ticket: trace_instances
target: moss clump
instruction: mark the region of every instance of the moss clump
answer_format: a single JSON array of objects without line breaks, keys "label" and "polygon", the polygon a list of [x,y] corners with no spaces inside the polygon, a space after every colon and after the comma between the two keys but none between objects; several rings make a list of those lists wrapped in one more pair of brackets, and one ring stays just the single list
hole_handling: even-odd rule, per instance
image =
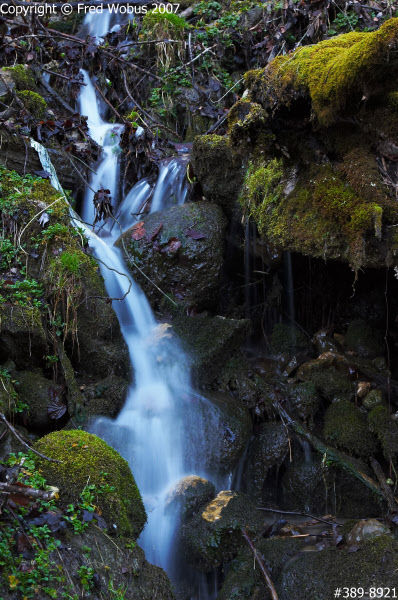
[{"label": "moss clump", "polygon": [[273,352],[278,355],[286,355],[290,356],[300,353],[310,354],[312,351],[311,341],[306,337],[304,333],[297,328],[293,326],[282,323],[276,324],[272,332],[271,345]]},{"label": "moss clump", "polygon": [[308,420],[308,419],[312,420],[319,407],[320,401],[318,392],[314,382],[308,381],[293,386],[289,391],[289,398],[296,412],[300,417],[301,419]]},{"label": "moss clump", "polygon": [[395,461],[398,454],[398,426],[396,422],[391,419],[390,413],[387,407],[380,405],[371,410],[368,416],[368,423],[370,430],[376,434],[382,446],[384,454],[387,460]]},{"label": "moss clump", "polygon": [[12,67],[6,67],[5,70],[9,71],[14,82],[17,90],[29,90],[33,92],[37,92],[37,87],[35,81],[32,71],[26,66],[21,64],[19,64]]},{"label": "moss clump", "polygon": [[339,400],[349,400],[354,397],[355,386],[353,382],[343,373],[332,366],[331,367],[312,372],[311,380],[325,400],[332,402]]},{"label": "moss clump", "polygon": [[17,91],[18,98],[19,97],[25,106],[28,111],[35,117],[39,119],[43,118],[45,114],[47,108],[47,104],[41,96],[35,92],[27,90]]},{"label": "moss clump", "polygon": [[107,472],[107,482],[114,490],[98,495],[97,503],[108,525],[116,523],[119,535],[132,535],[138,538],[146,521],[146,515],[141,496],[128,464],[117,452],[96,436],[83,431],[74,430],[53,432],[36,442],[35,449],[47,456],[62,461],[58,463],[41,460],[39,464],[40,468],[48,482],[60,488],[60,499],[63,504],[77,503],[82,492],[88,481],[99,488],[103,484],[102,475]]},{"label": "moss clump", "polygon": [[286,106],[299,96],[310,97],[312,109],[321,125],[329,125],[335,121],[338,115],[344,112],[352,106],[357,111],[358,104],[363,96],[369,97],[373,92],[377,92],[381,84],[394,86],[398,69],[398,62],[394,52],[398,46],[398,18],[388,20],[378,31],[367,33],[351,32],[317,44],[301,48],[289,56],[280,57],[271,62],[264,70],[247,73],[246,80],[255,98],[260,96],[265,104],[272,105],[276,102]]},{"label": "moss clump", "polygon": [[359,267],[366,259],[364,242],[366,236],[381,238],[383,211],[385,207],[391,220],[397,213],[397,208],[391,206],[388,196],[382,204],[380,195],[376,197],[378,204],[367,194],[364,198],[347,182],[343,175],[329,166],[320,166],[314,167],[301,175],[296,182],[293,190],[288,194],[284,194],[284,183],[288,178],[288,172],[281,159],[276,158],[258,167],[251,164],[247,170],[239,201],[243,207],[256,222],[261,235],[274,245],[313,256],[348,259],[352,266]]},{"label": "moss clump", "polygon": [[346,339],[347,348],[352,351],[356,352],[360,356],[368,358],[375,358],[384,354],[385,346],[383,332],[375,329],[366,322],[358,319],[350,323],[347,330]]},{"label": "moss clump", "polygon": [[342,400],[332,404],[327,410],[325,415],[324,430],[324,435],[326,440],[332,443],[335,447],[344,449],[355,455],[362,456],[370,456],[375,452],[377,445],[375,439],[369,430],[367,425],[366,418],[358,408],[352,403],[346,400]]}]

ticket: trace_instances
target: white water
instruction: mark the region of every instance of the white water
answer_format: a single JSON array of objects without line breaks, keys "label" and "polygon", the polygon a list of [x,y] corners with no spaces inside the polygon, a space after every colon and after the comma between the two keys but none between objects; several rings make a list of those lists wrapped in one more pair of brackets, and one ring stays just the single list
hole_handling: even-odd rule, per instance
[{"label": "white water", "polygon": [[[190,388],[189,376],[184,356],[177,345],[167,335],[162,337],[145,295],[132,279],[119,249],[113,244],[120,235],[120,224],[123,229],[135,223],[131,213],[138,211],[150,192],[150,186],[145,180],[134,187],[120,206],[118,213],[118,224],[112,228],[108,226],[105,237],[90,235],[90,244],[94,253],[106,266],[100,264],[109,297],[122,298],[128,290],[131,281],[131,289],[123,301],[113,301],[134,370],[134,380],[129,389],[125,405],[116,420],[100,419],[93,427],[94,432],[114,446],[129,462],[144,500],[148,515],[148,522],[140,539],[148,560],[165,568],[169,568],[170,549],[175,523],[163,513],[165,495],[172,484],[180,479],[185,472],[181,417],[184,412],[186,393]],[[102,186],[112,190],[112,195],[116,195],[118,175],[117,155],[111,151],[115,144],[109,145],[109,132],[116,129],[101,118],[99,104],[87,73],[83,73],[86,86],[81,89],[80,108],[82,114],[88,113],[88,125],[91,136],[104,147],[103,159],[90,179],[90,187],[95,191]],[[186,195],[181,174],[184,170],[176,161],[172,161],[163,168],[154,194],[160,209],[163,197],[168,204],[174,194],[181,202]],[[89,222],[93,220],[93,192],[88,188],[82,212],[84,219]],[[165,194],[161,193],[164,185]]]}]

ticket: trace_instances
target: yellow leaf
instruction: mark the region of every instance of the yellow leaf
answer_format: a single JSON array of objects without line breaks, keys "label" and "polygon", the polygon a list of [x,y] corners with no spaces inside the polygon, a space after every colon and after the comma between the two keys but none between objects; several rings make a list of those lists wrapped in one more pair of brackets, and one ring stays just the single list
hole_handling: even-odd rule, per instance
[{"label": "yellow leaf", "polygon": [[19,582],[19,581],[14,575],[10,575],[9,577],[9,581],[10,589],[15,589],[17,586]]}]

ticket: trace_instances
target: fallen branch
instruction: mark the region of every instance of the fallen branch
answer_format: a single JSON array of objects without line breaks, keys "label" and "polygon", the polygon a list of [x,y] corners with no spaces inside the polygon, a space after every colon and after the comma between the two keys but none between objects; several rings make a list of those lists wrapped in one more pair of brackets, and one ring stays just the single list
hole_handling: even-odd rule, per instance
[{"label": "fallen branch", "polygon": [[82,86],[86,86],[87,84],[83,82],[77,80],[55,72],[43,67],[43,69],[45,72],[57,77],[61,78],[70,82],[75,83]]},{"label": "fallen branch", "polygon": [[352,474],[378,496],[386,500],[387,499],[383,491],[378,484],[370,477],[363,472],[361,467],[355,464],[357,461],[344,453],[328,446],[313,434],[307,430],[305,426],[293,418],[289,413],[278,401],[274,401],[273,406],[279,413],[284,422],[300,436],[309,442],[314,449],[323,454],[326,460],[330,460]]},{"label": "fallen branch", "polygon": [[377,460],[372,457],[371,456],[370,461],[373,470],[378,480],[383,491],[388,504],[389,508],[392,513],[398,513],[398,504],[387,481],[383,471],[380,465]]},{"label": "fallen branch", "polygon": [[336,523],[328,520],[305,513],[301,512],[289,511],[284,511],[270,508],[266,508],[258,507],[257,510],[259,510],[267,512],[277,513],[278,514],[289,515],[304,516],[320,522],[326,523],[326,524],[334,526],[336,525]]},{"label": "fallen branch", "polygon": [[127,120],[123,118],[112,104],[107,100],[105,96],[97,85],[97,84],[94,83],[94,85],[101,97],[104,101],[111,109],[117,117],[122,123],[126,124]]},{"label": "fallen branch", "polygon": [[54,498],[59,492],[58,488],[53,488],[47,491],[38,490],[34,488],[22,486],[0,482],[0,493],[15,494],[30,498],[45,500],[50,500]]},{"label": "fallen branch", "polygon": [[35,454],[44,459],[50,462],[61,463],[61,461],[54,459],[48,457],[42,454],[27,444],[18,433],[14,427],[8,421],[3,413],[0,413],[0,418],[4,423],[17,440],[25,447],[29,450],[30,450]]},{"label": "fallen branch", "polygon": [[105,54],[109,56],[113,59],[123,64],[127,67],[137,70],[145,74],[150,77],[162,82],[165,83],[164,79],[136,65],[125,60],[121,57],[116,56],[107,50],[106,50],[101,46],[97,47]]},{"label": "fallen branch", "polygon": [[34,69],[35,75],[40,83],[46,90],[49,93],[60,103],[63,108],[71,114],[76,114],[76,110],[75,110],[66,102],[62,98],[48,83],[43,77],[38,70]]},{"label": "fallen branch", "polygon": [[260,557],[253,543],[249,537],[245,529],[242,529],[242,534],[248,543],[253,554],[255,560],[258,564],[263,575],[272,598],[272,600],[279,600],[278,596],[273,583],[267,571],[265,566]]}]

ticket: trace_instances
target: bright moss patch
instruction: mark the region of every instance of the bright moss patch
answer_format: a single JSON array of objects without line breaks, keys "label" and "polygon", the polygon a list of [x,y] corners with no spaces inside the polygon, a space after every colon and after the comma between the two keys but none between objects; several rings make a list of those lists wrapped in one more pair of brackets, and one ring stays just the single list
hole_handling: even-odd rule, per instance
[{"label": "bright moss patch", "polygon": [[38,119],[43,118],[47,107],[47,103],[45,101],[40,95],[35,92],[27,90],[24,90],[17,92],[18,97],[19,97],[29,112]]},{"label": "bright moss patch", "polygon": [[376,441],[367,426],[366,418],[358,408],[352,403],[348,401],[342,400],[332,404],[327,410],[325,416],[324,431],[324,435],[327,441],[331,442],[335,447],[344,449],[355,455],[362,456],[371,456],[376,449]]},{"label": "bright moss patch", "polygon": [[317,44],[300,48],[291,55],[279,57],[264,69],[259,71],[252,71],[246,74],[246,81],[254,95],[254,100],[258,97],[268,104],[273,105],[275,101],[287,105],[299,96],[310,97],[312,109],[321,125],[329,125],[336,120],[337,116],[343,113],[352,106],[357,110],[358,104],[363,96],[367,97],[376,91],[382,82],[384,87],[390,82],[394,86],[398,69],[398,62],[395,51],[398,46],[398,19],[390,19],[379,30],[369,33],[351,32]]},{"label": "bright moss patch", "polygon": [[37,88],[34,77],[31,70],[27,66],[19,64],[12,67],[6,67],[5,69],[10,72],[12,78],[15,84],[17,90],[29,90],[35,92],[37,91]]},{"label": "bright moss patch", "polygon": [[47,456],[62,461],[59,464],[42,460],[38,463],[43,474],[50,484],[60,488],[60,500],[64,505],[77,502],[88,481],[99,488],[103,484],[102,475],[107,472],[107,483],[115,489],[97,496],[97,503],[108,525],[116,524],[120,535],[132,535],[137,538],[142,530],[146,521],[145,509],[137,486],[128,464],[117,452],[96,436],[82,431],[73,430],[54,432],[39,440],[35,445],[36,449]]},{"label": "bright moss patch", "polygon": [[384,196],[384,205],[380,195],[376,198],[379,204],[367,194],[363,197],[354,189],[341,173],[329,166],[320,166],[314,167],[299,177],[291,193],[284,193],[286,184],[289,178],[289,171],[280,159],[275,159],[256,167],[253,163],[248,167],[240,198],[240,202],[244,209],[256,222],[261,235],[277,246],[314,256],[347,259],[356,269],[366,260],[364,238],[369,236],[378,239],[381,235],[384,206],[386,206],[390,217],[397,216],[397,208],[391,205],[388,196]]}]

